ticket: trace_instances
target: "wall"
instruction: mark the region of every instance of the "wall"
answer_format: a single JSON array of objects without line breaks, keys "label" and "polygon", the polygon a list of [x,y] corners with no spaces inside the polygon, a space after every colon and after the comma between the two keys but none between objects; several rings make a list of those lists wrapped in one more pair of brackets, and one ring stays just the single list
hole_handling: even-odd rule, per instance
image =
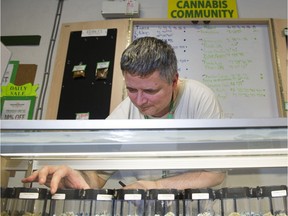
[{"label": "wall", "polygon": [[[8,48],[12,53],[12,60],[20,60],[21,63],[30,64],[37,64],[38,66],[35,83],[41,85],[45,67],[45,63],[54,21],[57,9],[58,0],[1,0],[1,35],[41,35],[41,41],[39,46],[32,47],[24,46],[9,46]],[[239,16],[239,18],[279,18],[283,19],[287,18],[287,0],[239,0],[237,1]],[[64,0],[64,2],[61,19],[61,23],[67,23],[85,21],[104,20],[101,14],[101,5],[103,0],[87,0],[83,1],[75,0]],[[137,0],[140,4],[140,10],[141,18],[167,18],[167,0]],[[54,52],[53,59],[54,60],[57,47],[57,40]],[[52,73],[54,66],[54,61],[52,61],[51,71]],[[46,103],[49,96],[49,91],[46,95]],[[46,108],[44,107],[44,117]],[[40,93],[40,88],[37,92]]]},{"label": "wall", "polygon": [[[14,47],[8,47],[13,53],[12,60],[20,60],[21,63],[30,64],[37,64],[38,68],[35,83],[41,85],[45,66],[45,62],[53,25],[56,13],[58,2],[57,0],[1,0],[1,35],[41,35],[41,42],[39,46],[31,47],[20,46]],[[237,0],[239,18],[274,18],[287,19],[287,0]],[[101,14],[101,4],[103,0],[65,0],[62,13],[61,23],[66,23],[99,20],[104,20]],[[250,184],[255,185],[265,185],[274,184],[272,176],[277,177],[280,183],[287,182],[287,170],[281,168],[271,171],[271,169],[263,169],[250,170],[251,173],[242,172],[236,170],[231,172],[227,180],[227,184],[231,186],[231,181],[235,187],[236,184],[242,185],[242,179],[253,179],[254,174],[261,173],[269,178],[262,178],[265,182],[257,181]],[[141,11],[141,18],[167,18],[167,0],[139,0]],[[57,49],[57,40],[56,42],[53,58],[55,58],[55,53]],[[53,61],[51,70],[53,72],[54,64]],[[49,95],[48,93],[45,98],[48,99]],[[17,180],[18,184],[21,181]],[[45,117],[45,108],[44,115]]]}]

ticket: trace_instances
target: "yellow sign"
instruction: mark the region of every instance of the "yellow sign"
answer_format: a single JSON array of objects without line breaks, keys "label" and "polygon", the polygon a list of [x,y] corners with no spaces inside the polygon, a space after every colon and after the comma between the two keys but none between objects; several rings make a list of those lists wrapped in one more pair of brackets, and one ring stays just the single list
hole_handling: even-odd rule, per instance
[{"label": "yellow sign", "polygon": [[168,0],[168,18],[224,18],[238,18],[238,14],[236,0]]},{"label": "yellow sign", "polygon": [[38,87],[38,85],[33,85],[30,83],[25,84],[20,86],[15,85],[11,83],[10,83],[6,86],[2,86],[1,88],[2,92],[1,93],[1,97],[8,96],[36,96],[36,91]]}]

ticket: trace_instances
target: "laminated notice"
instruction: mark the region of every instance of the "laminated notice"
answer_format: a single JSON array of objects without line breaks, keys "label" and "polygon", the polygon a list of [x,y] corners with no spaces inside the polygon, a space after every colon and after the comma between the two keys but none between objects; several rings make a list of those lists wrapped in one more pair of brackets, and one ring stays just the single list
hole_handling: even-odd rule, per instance
[{"label": "laminated notice", "polygon": [[195,200],[200,200],[209,199],[209,193],[193,193],[192,195],[192,199]]},{"label": "laminated notice", "polygon": [[124,196],[124,200],[141,200],[142,199],[142,195],[140,194],[125,194]]},{"label": "laminated notice", "polygon": [[158,198],[157,196],[158,200],[175,200],[175,195],[173,194],[158,194]]},{"label": "laminated notice", "polygon": [[39,195],[39,193],[20,193],[19,196],[20,199],[38,199]]},{"label": "laminated notice", "polygon": [[90,29],[86,30],[82,30],[81,36],[84,37],[96,37],[103,36],[107,36],[107,29]]},{"label": "laminated notice", "polygon": [[271,194],[272,197],[278,197],[287,196],[287,191],[285,190],[279,190],[275,191],[272,191]]},{"label": "laminated notice", "polygon": [[57,193],[55,194],[51,197],[52,199],[63,200],[66,198],[66,194],[61,193]]},{"label": "laminated notice", "polygon": [[106,194],[98,194],[97,196],[97,200],[112,200],[112,195]]}]

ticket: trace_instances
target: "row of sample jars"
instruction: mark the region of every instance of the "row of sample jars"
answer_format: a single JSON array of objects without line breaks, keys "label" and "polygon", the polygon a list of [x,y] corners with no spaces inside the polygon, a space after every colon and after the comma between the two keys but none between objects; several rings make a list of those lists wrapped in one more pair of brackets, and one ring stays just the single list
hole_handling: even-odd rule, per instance
[{"label": "row of sample jars", "polygon": [[61,216],[71,216],[75,215],[80,216],[136,216],[140,215],[147,216],[170,216],[175,215],[184,216],[202,216],[217,215],[222,216],[263,215],[267,216],[272,215],[282,216],[287,215],[287,186],[283,185],[278,186],[270,186],[251,188],[246,187],[232,188],[223,188],[218,190],[206,189],[186,189],[181,191],[173,189],[130,190],[120,189],[116,190],[106,189],[89,189],[85,190],[67,189],[60,189],[52,196],[47,189],[41,188],[1,188],[1,215],[24,216],[52,215]]}]

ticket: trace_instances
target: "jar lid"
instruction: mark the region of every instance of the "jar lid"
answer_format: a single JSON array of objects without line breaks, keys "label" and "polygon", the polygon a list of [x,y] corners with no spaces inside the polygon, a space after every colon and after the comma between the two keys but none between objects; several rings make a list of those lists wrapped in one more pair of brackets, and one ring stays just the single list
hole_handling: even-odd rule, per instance
[{"label": "jar lid", "polygon": [[15,193],[14,189],[15,190],[16,189],[9,187],[1,187],[1,198],[13,198],[13,196]]},{"label": "jar lid", "polygon": [[20,187],[16,187],[14,191],[14,198],[23,199],[47,199],[48,195],[48,190],[44,188],[30,188]]},{"label": "jar lid", "polygon": [[101,200],[108,199],[106,200],[111,200],[113,198],[114,194],[114,190],[108,189],[86,189],[85,192],[85,199]]},{"label": "jar lid", "polygon": [[214,201],[215,196],[214,192],[211,188],[208,188],[204,189],[185,189],[184,191],[184,195],[185,199],[198,200],[204,200],[213,199]]},{"label": "jar lid", "polygon": [[236,188],[223,188],[216,191],[216,198],[220,199],[231,198],[245,198],[250,197],[250,192],[249,187],[240,187]]},{"label": "jar lid", "polygon": [[80,199],[84,199],[84,197],[85,193],[83,189],[58,189],[55,194],[51,195],[50,193],[50,199],[68,200],[71,200],[76,199],[74,200]]},{"label": "jar lid", "polygon": [[258,188],[249,188],[250,193],[250,197],[254,198],[258,198]]},{"label": "jar lid", "polygon": [[117,189],[115,192],[115,198],[121,200],[144,200],[146,194],[145,190],[141,189]]},{"label": "jar lid", "polygon": [[275,186],[261,186],[257,187],[257,193],[258,197],[282,197],[287,196],[287,186],[285,185],[277,185]]},{"label": "jar lid", "polygon": [[147,191],[147,199],[156,200],[174,200],[179,199],[179,197],[181,192],[176,189],[151,189]]}]

